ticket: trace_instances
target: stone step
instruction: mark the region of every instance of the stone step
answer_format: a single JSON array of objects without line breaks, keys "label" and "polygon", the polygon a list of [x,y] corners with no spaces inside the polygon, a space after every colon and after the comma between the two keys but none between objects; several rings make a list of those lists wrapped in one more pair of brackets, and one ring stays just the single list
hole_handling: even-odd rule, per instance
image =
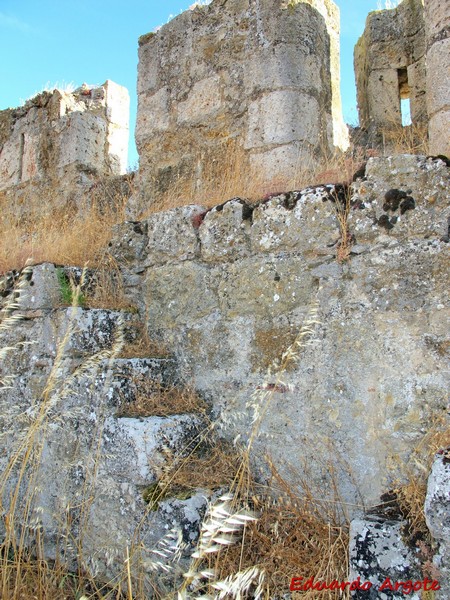
[{"label": "stone step", "polygon": [[[79,286],[81,295],[78,302],[80,306],[95,307],[99,301],[102,307],[110,301],[112,305],[117,301],[113,294],[120,294],[120,276],[116,270],[100,269],[87,269],[71,266],[58,266],[52,263],[44,263],[25,268],[22,272],[10,271],[0,278],[0,308],[13,297],[18,301],[21,311],[43,311],[72,305],[72,288]],[[103,286],[107,288],[100,294],[98,289]],[[18,282],[21,282],[19,290],[17,286]]]},{"label": "stone step", "polygon": [[127,407],[131,407],[136,402],[143,403],[145,398],[155,397],[161,390],[182,385],[178,375],[176,361],[171,358],[164,359],[156,358],[116,358],[112,360],[103,360],[85,372],[81,371],[81,375],[73,374],[73,383],[70,383],[73,397],[77,398],[76,405],[84,404],[88,406],[104,406],[112,416],[118,414],[127,414]]}]

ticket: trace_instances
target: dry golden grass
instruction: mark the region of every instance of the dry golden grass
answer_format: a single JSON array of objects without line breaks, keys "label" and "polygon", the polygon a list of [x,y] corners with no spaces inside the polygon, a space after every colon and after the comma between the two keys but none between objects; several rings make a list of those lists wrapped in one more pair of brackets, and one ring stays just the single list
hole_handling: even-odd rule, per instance
[{"label": "dry golden grass", "polygon": [[[91,308],[100,308],[112,310],[122,310],[137,314],[138,310],[126,296],[123,281],[121,270],[115,259],[105,250],[99,248],[98,253],[93,256],[98,265],[90,270],[90,279],[92,280],[91,291],[87,291],[85,295],[85,305]],[[109,241],[109,236],[106,237],[107,241]]]},{"label": "dry golden grass", "polygon": [[204,413],[207,407],[205,402],[191,388],[165,387],[151,381],[144,390],[138,383],[137,387],[138,391],[134,402],[122,402],[118,408],[117,417],[131,417],[135,418],[153,416],[159,416],[163,417],[177,414],[192,413]]},{"label": "dry golden grass", "polygon": [[16,205],[4,197],[0,197],[0,234],[2,241],[0,248],[0,273],[13,269],[22,269],[28,261],[35,265],[44,262],[76,266],[88,264],[92,266],[98,265],[104,256],[104,251],[110,239],[112,225],[124,221],[126,196],[121,195],[111,198],[104,195],[101,189],[97,189],[82,207],[58,207],[55,198],[48,204],[54,208],[44,207],[35,201],[30,203],[19,211]]},{"label": "dry golden grass", "polygon": [[162,341],[151,338],[144,322],[140,321],[136,321],[136,322],[129,324],[128,328],[133,330],[132,333],[132,340],[126,342],[120,354],[120,358],[146,358],[150,357],[155,358],[166,358],[171,355],[166,345]]},{"label": "dry golden grass", "polygon": [[[304,480],[301,494],[297,492],[279,475],[272,465],[272,480],[268,486],[262,486],[252,482],[251,504],[258,515],[258,520],[248,523],[242,543],[222,550],[209,561],[209,567],[214,569],[222,580],[234,572],[256,566],[265,573],[265,597],[270,598],[280,597],[289,591],[289,585],[292,578],[302,576],[307,579],[313,576],[315,581],[348,581],[348,526],[337,520],[337,516],[332,509],[333,504],[321,503]],[[324,600],[349,598],[349,592],[324,590],[320,591],[315,590],[292,595],[292,597],[313,598]]]},{"label": "dry golden grass", "polygon": [[402,154],[429,154],[427,125],[422,123],[403,126],[393,121],[394,122],[381,131],[383,142],[383,155]]},{"label": "dry golden grass", "polygon": [[285,178],[281,176],[268,178],[266,173],[252,171],[248,164],[248,155],[237,145],[231,143],[224,146],[222,159],[203,163],[201,172],[194,181],[191,177],[181,177],[172,183],[169,189],[153,202],[141,216],[142,219],[151,214],[184,205],[197,204],[210,208],[236,197],[245,198],[248,202],[253,203],[278,193],[301,189],[308,186],[329,183],[350,183],[354,173],[363,163],[362,152],[337,152],[333,155],[324,152],[322,158],[315,160],[299,156],[298,165],[294,173]]}]

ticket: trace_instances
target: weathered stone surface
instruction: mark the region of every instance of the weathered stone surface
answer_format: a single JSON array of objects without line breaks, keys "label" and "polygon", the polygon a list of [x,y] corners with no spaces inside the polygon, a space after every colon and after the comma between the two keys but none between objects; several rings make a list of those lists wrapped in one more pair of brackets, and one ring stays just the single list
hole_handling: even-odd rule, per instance
[{"label": "weathered stone surface", "polygon": [[163,213],[158,213],[149,217],[146,221],[148,233],[148,241],[145,265],[150,265],[194,259],[199,255],[198,227],[205,211],[203,207],[195,205],[175,208]]},{"label": "weathered stone surface", "polygon": [[207,212],[199,228],[199,238],[201,246],[201,256],[203,260],[208,262],[232,260],[248,255],[250,251],[250,239],[249,234],[253,209],[247,205],[242,200],[236,199],[228,202]]},{"label": "weathered stone surface", "polygon": [[388,583],[382,586],[388,577],[393,588],[398,581],[419,581],[423,579],[413,553],[402,540],[402,529],[406,524],[402,522],[384,521],[374,518],[352,520],[350,527],[350,543],[349,547],[350,557],[350,581],[356,580],[359,576],[361,582],[372,582],[372,587],[368,590],[358,590],[351,593],[351,597],[360,600],[400,600],[406,597],[420,600],[421,594],[409,588],[392,591]]},{"label": "weathered stone surface", "polygon": [[449,597],[450,593],[450,461],[448,457],[448,448],[436,455],[428,482],[427,493],[424,512],[428,527],[433,537],[438,544],[439,550],[433,561],[439,573],[439,581],[442,589],[435,595],[438,600],[443,600]]},{"label": "weathered stone surface", "polygon": [[394,245],[398,241],[428,240],[430,250],[448,240],[448,222],[450,199],[450,176],[449,169],[442,160],[412,155],[402,155],[393,157],[368,159],[365,179],[354,184],[352,200],[355,208],[350,211],[348,222],[351,230],[359,243],[373,242],[377,240],[381,243]]},{"label": "weathered stone surface", "polygon": [[427,106],[429,118],[429,130],[430,152],[434,154],[442,154],[450,157],[450,141],[448,133],[450,122],[450,87],[449,83],[450,77],[450,14],[446,5],[442,0],[430,0],[425,3],[425,26],[427,50],[426,58],[427,62]]},{"label": "weathered stone surface", "polygon": [[280,251],[303,252],[305,256],[315,253],[334,255],[332,247],[340,237],[334,205],[330,197],[330,190],[322,185],[318,187],[281,195],[273,198],[257,206],[254,211],[251,232],[252,251],[257,252],[275,252]]},{"label": "weathered stone surface", "polygon": [[30,100],[22,107],[12,110],[2,111],[0,115],[0,190],[8,198],[16,199],[23,197],[24,205],[39,201],[54,206],[56,196],[59,207],[70,200],[80,201],[97,176],[125,173],[127,165],[128,143],[129,99],[127,90],[111,81],[107,81],[102,86],[89,88],[86,84],[72,93],[57,91],[42,93]]},{"label": "weathered stone surface", "polygon": [[[221,175],[221,166],[237,159],[240,168],[269,181],[275,176],[288,178],[294,174],[300,158],[311,158],[314,150],[348,146],[346,129],[342,120],[339,86],[339,13],[333,2],[319,0],[290,3],[288,8],[282,0],[267,0],[256,4],[247,0],[229,0],[225,3],[216,0],[205,6],[198,6],[179,15],[154,35],[144,36],[140,40],[138,78],[138,112],[136,138],[140,158],[141,206],[132,206],[135,212],[153,200],[156,192],[167,192],[183,183],[186,189],[201,190],[204,165]],[[278,160],[271,160],[275,152]],[[270,161],[271,169],[264,168]]]},{"label": "weathered stone surface", "polygon": [[[275,377],[265,375],[266,368],[293,342],[312,302],[319,301],[319,319],[314,344],[302,350],[299,359],[282,378],[284,385],[276,390],[254,453],[259,456],[269,451],[277,467],[288,476],[287,462],[299,469],[310,465],[311,481],[327,495],[329,475],[327,460],[334,465],[341,495],[351,505],[373,505],[402,473],[402,466],[425,433],[427,422],[444,411],[448,381],[445,349],[448,339],[447,248],[449,192],[448,169],[443,161],[423,157],[403,156],[368,161],[365,178],[358,180],[351,189],[322,186],[279,195],[256,205],[252,210],[236,199],[206,213],[198,229],[198,253],[187,260],[177,249],[176,230],[168,215],[154,215],[153,227],[162,231],[159,259],[140,276],[141,285],[128,292],[142,298],[150,329],[156,330],[181,359],[197,388],[213,399],[215,411],[240,415],[241,424],[234,425],[228,433],[249,432],[247,401]],[[347,262],[340,264],[335,259],[341,233],[336,215],[337,203],[350,202],[348,225],[356,239]],[[382,216],[398,220],[388,231],[379,222]],[[405,195],[387,194],[393,190],[401,190]],[[171,256],[166,251],[168,245],[175,249]]]},{"label": "weathered stone surface", "polygon": [[[186,542],[194,542],[200,519],[205,509],[206,499],[193,491],[193,497],[186,500],[166,499],[163,511],[152,509],[144,502],[145,489],[159,480],[172,454],[184,455],[203,424],[196,415],[152,416],[136,418],[117,418],[119,404],[122,412],[140,394],[152,394],[155,387],[173,385],[180,382],[175,363],[172,359],[106,359],[104,352],[112,348],[121,321],[131,318],[116,311],[57,308],[52,304],[52,270],[50,265],[42,265],[34,270],[28,282],[37,299],[34,305],[24,293],[24,320],[1,332],[0,348],[10,347],[0,367],[0,390],[0,467],[2,472],[17,459],[7,480],[2,481],[2,505],[7,512],[11,492],[17,483],[17,469],[21,468],[20,445],[24,444],[34,457],[25,468],[25,482],[20,488],[15,517],[20,520],[27,499],[31,523],[30,536],[36,527],[41,527],[47,559],[58,555],[73,567],[89,568],[93,574],[108,581],[122,572],[128,547],[132,555],[140,539],[139,552],[149,553],[171,527],[181,526]],[[73,547],[71,541],[61,550],[60,538],[65,535],[79,541],[80,547]],[[141,564],[144,578],[148,576],[145,559]],[[0,518],[0,535],[4,534],[4,524]],[[33,482],[33,493],[30,497],[29,482]]]}]

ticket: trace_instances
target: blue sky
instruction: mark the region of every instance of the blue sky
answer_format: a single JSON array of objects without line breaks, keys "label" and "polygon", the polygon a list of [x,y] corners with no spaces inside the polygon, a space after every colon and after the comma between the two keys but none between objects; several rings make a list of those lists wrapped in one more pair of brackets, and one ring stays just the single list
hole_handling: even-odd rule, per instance
[{"label": "blue sky", "polygon": [[[77,87],[83,83],[100,84],[109,79],[127,87],[131,97],[130,135],[133,139],[136,107],[137,49],[138,37],[165,23],[171,15],[175,15],[189,7],[193,0],[81,0],[0,0],[0,109],[19,106],[23,101],[46,87],[71,83]],[[347,122],[356,123],[357,119],[353,69],[353,47],[363,30],[366,16],[372,10],[377,9],[377,0],[336,0],[341,12],[341,84],[344,115]],[[137,161],[136,151],[131,138],[129,162],[133,166]]]}]

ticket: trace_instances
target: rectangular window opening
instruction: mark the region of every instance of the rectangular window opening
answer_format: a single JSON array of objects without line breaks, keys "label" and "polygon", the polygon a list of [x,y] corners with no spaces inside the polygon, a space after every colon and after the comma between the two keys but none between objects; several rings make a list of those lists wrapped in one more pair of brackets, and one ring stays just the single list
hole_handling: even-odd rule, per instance
[{"label": "rectangular window opening", "polygon": [[412,124],[411,114],[410,97],[410,88],[408,80],[408,75],[407,68],[405,67],[397,70],[398,76],[399,93],[400,101],[400,107],[402,123],[402,127],[408,126]]}]

